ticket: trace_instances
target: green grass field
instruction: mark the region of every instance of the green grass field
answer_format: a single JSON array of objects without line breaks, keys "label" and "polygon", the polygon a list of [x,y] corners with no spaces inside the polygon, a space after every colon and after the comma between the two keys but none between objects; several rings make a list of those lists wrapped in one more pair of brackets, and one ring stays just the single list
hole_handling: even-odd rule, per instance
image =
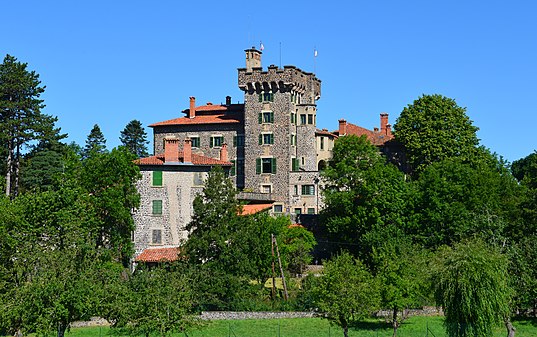
[{"label": "green grass field", "polygon": [[[223,320],[208,322],[203,327],[189,331],[185,334],[177,334],[173,336],[204,337],[297,337],[335,337],[343,336],[341,329],[330,325],[328,321],[317,318],[296,318],[298,319],[262,320]],[[429,317],[422,316],[409,318],[398,331],[398,337],[446,337],[442,323],[444,318],[435,316]],[[374,320],[369,320],[355,327],[351,328],[349,333],[350,337],[392,337],[392,331],[384,321]],[[110,336],[111,332],[108,327],[75,328],[65,335],[71,337],[87,337]],[[516,337],[537,337],[537,321],[515,321],[514,324],[517,329]],[[502,337],[506,336],[505,328],[501,327],[496,330],[493,337]],[[429,331],[427,335],[427,327],[429,327]]]}]

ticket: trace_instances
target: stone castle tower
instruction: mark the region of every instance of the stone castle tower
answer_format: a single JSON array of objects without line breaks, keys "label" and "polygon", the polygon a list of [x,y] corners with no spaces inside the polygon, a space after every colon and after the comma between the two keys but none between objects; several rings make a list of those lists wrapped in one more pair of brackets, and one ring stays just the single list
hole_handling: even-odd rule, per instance
[{"label": "stone castle tower", "polygon": [[246,68],[238,68],[238,86],[244,93],[244,128],[245,140],[244,165],[245,189],[255,192],[270,193],[275,201],[275,210],[280,209],[284,212],[299,213],[317,213],[319,204],[317,187],[318,183],[316,140],[316,102],[320,97],[321,81],[314,74],[303,71],[293,66],[278,67],[271,64],[264,72],[261,63],[261,51],[252,48],[246,50]]}]

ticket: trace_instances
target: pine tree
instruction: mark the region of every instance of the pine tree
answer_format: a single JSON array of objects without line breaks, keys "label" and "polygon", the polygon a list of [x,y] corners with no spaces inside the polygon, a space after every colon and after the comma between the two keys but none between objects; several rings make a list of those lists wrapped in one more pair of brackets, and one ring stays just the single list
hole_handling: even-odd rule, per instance
[{"label": "pine tree", "polygon": [[126,125],[124,129],[121,133],[120,140],[125,147],[131,152],[139,158],[148,156],[147,145],[149,142],[147,139],[147,135],[145,131],[142,126],[141,122],[137,120],[132,120]]},{"label": "pine tree", "polygon": [[15,196],[18,194],[21,153],[30,141],[43,139],[47,135],[54,132],[54,123],[58,120],[51,116],[41,113],[41,109],[45,106],[39,97],[44,91],[45,87],[40,85],[39,75],[34,71],[27,71],[27,63],[18,62],[14,56],[6,55],[0,67],[0,142],[5,146],[4,150],[6,155],[5,164],[6,183],[5,190],[7,195]]},{"label": "pine tree", "polygon": [[95,124],[89,134],[86,140],[86,144],[83,150],[83,158],[88,158],[91,153],[103,153],[107,152],[106,147],[106,140],[98,125],[99,124]]}]

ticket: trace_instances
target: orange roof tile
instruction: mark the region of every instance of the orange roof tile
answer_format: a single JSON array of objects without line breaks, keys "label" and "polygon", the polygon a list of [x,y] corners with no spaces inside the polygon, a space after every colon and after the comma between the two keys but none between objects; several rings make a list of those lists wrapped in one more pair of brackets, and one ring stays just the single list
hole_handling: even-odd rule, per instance
[{"label": "orange roof tile", "polygon": [[[385,135],[379,132],[372,131],[368,129],[355,125],[351,123],[347,123],[346,128],[346,134],[351,135],[355,135],[359,137],[365,135],[370,142],[374,145],[378,146],[382,145],[393,138],[393,134]],[[333,133],[339,136],[339,131],[337,130],[333,132]]]},{"label": "orange roof tile", "polygon": [[154,123],[148,126],[150,127],[164,126],[175,125],[186,125],[209,124],[220,124],[241,123],[241,122],[237,115],[212,114],[210,115],[198,115],[193,118],[186,117],[182,117],[169,120],[161,122]]},{"label": "orange roof tile", "polygon": [[239,215],[250,215],[258,213],[262,211],[264,211],[272,207],[273,203],[268,203],[270,204],[253,204],[243,205],[241,210],[243,211],[239,210]]},{"label": "orange roof tile", "polygon": [[135,258],[135,262],[158,262],[175,261],[178,259],[179,251],[179,247],[169,247],[167,248],[149,248],[145,249],[142,253]]},{"label": "orange roof tile", "polygon": [[316,130],[315,134],[318,135],[324,135],[333,137],[337,138],[337,135],[324,129],[323,130],[317,129]]},{"label": "orange roof tile", "polygon": [[[232,164],[231,162],[225,161],[204,156],[195,154],[192,154],[192,165],[212,166],[216,165],[225,166],[231,166]],[[140,165],[163,165],[165,162],[164,158],[165,158],[164,154],[159,154],[159,155],[142,158],[134,161],[135,164]],[[179,150],[179,158],[180,162],[183,162],[183,152]]]},{"label": "orange roof tile", "polygon": [[287,227],[290,228],[306,228],[302,225],[297,223],[292,223],[294,224],[291,224]]}]

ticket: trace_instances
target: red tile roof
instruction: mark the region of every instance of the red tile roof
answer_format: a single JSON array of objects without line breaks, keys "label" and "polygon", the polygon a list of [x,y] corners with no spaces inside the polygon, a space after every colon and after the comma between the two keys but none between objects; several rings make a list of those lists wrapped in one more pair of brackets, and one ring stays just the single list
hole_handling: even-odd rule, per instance
[{"label": "red tile roof", "polygon": [[169,247],[167,248],[149,248],[145,249],[142,253],[135,258],[135,262],[158,262],[175,261],[178,259],[179,251],[179,247]]},{"label": "red tile roof", "polygon": [[323,135],[332,137],[337,138],[337,135],[333,133],[328,131],[325,129],[319,130],[321,129],[317,129],[315,133],[317,135]]},{"label": "red tile roof", "polygon": [[155,123],[148,126],[153,127],[175,125],[186,125],[209,124],[220,124],[241,123],[241,121],[237,115],[212,114],[210,115],[198,115],[193,118],[186,117],[182,117]]},{"label": "red tile roof", "polygon": [[[380,132],[376,132],[347,122],[346,127],[346,135],[355,135],[359,137],[365,135],[370,142],[374,145],[378,146],[382,145],[393,138],[393,134],[385,135]],[[340,137],[339,130],[332,132]]]},{"label": "red tile roof", "polygon": [[[227,161],[223,161],[216,159],[196,154],[192,154],[192,165],[211,166],[217,165],[224,166],[230,166],[233,164]],[[165,158],[164,154],[159,154],[159,155],[142,158],[134,161],[135,164],[140,165],[163,165],[165,162],[164,158]],[[183,162],[183,152],[179,150],[179,158],[180,162]]]},{"label": "red tile roof", "polygon": [[264,211],[272,207],[273,203],[269,203],[265,204],[253,204],[243,205],[241,210],[243,211],[239,210],[239,215],[248,215],[255,214],[259,212]]}]

